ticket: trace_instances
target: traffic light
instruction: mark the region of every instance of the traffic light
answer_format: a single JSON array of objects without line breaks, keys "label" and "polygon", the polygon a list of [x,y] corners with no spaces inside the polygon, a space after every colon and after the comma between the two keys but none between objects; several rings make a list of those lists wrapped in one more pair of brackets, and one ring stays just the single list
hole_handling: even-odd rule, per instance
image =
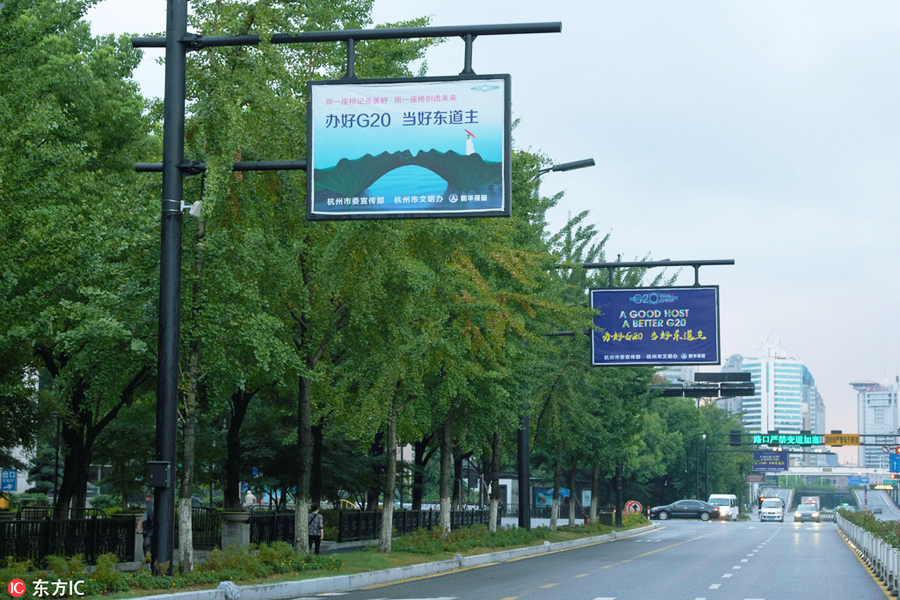
[{"label": "traffic light", "polygon": [[[742,430],[731,430],[730,435],[729,444],[732,446],[740,446],[742,442],[741,437]],[[900,452],[900,448],[898,448],[898,452]]]}]

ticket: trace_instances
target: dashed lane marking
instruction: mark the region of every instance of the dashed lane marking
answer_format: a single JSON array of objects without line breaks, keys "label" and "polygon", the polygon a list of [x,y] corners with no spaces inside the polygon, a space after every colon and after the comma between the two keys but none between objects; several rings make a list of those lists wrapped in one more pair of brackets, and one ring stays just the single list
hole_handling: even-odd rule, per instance
[{"label": "dashed lane marking", "polygon": [[546,585],[538,586],[542,589],[545,589],[554,587],[560,584],[556,583],[551,583]]},{"label": "dashed lane marking", "polygon": [[586,573],[582,574],[580,574],[572,576],[575,578],[580,578],[588,576],[588,574]]}]

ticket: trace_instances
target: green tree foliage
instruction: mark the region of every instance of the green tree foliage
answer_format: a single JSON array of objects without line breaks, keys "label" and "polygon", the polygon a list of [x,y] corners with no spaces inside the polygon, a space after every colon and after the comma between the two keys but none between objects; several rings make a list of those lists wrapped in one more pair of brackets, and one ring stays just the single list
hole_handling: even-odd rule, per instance
[{"label": "green tree foliage", "polygon": [[10,1],[5,4],[0,25],[0,154],[5,158],[0,181],[0,238],[3,245],[0,283],[0,349],[22,349],[21,359],[48,372],[53,381],[48,404],[61,420],[65,468],[59,503],[83,506],[87,472],[96,438],[151,377],[154,322],[153,237],[144,192],[133,171],[133,162],[148,143],[148,127],[142,115],[144,104],[130,76],[140,57],[126,39],[92,38],[87,24],[78,20],[90,2],[41,0],[34,2]]}]

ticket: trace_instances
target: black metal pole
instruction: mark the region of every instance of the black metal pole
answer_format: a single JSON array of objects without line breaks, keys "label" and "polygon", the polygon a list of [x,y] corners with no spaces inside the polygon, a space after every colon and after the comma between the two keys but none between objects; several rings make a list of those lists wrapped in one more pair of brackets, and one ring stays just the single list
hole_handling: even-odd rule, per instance
[{"label": "black metal pole", "polygon": [[165,67],[162,198],[160,261],[160,285],[156,434],[155,460],[168,463],[165,485],[154,488],[154,526],[152,547],[153,559],[160,565],[167,565],[167,574],[172,575],[174,544],[174,519],[175,495],[174,476],[176,456],[180,313],[181,257],[183,178],[180,167],[184,157],[186,50],[183,44],[187,31],[187,0],[168,0]]},{"label": "black metal pole", "polygon": [[518,433],[518,482],[519,480],[518,497],[519,509],[518,516],[518,526],[527,530],[531,530],[530,505],[530,481],[529,416],[523,413],[520,417],[520,427]]},{"label": "black metal pole", "polygon": [[623,524],[624,497],[622,481],[623,477],[623,467],[621,463],[617,463],[615,470],[616,503],[616,510],[615,525],[622,528]]},{"label": "black metal pole", "polygon": [[710,449],[707,444],[705,451],[705,480],[704,495],[699,499],[703,500],[709,497],[709,467]]}]

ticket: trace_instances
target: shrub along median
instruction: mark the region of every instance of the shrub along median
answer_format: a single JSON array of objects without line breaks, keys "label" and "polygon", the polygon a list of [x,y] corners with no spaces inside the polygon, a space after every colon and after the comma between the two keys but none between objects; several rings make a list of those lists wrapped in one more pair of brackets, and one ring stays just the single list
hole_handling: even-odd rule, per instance
[{"label": "shrub along median", "polygon": [[[444,539],[438,531],[420,530],[393,540],[390,554],[379,553],[372,547],[353,552],[342,553],[340,557],[301,555],[284,542],[246,547],[230,547],[225,550],[215,550],[190,573],[175,574],[171,577],[152,576],[148,568],[129,574],[117,571],[113,554],[101,557],[94,573],[87,574],[79,557],[69,560],[53,558],[47,571],[31,571],[28,563],[17,563],[0,570],[0,585],[5,587],[11,579],[22,579],[31,591],[42,580],[52,593],[54,581],[85,581],[79,589],[85,597],[96,596],[124,598],[182,591],[215,588],[221,581],[231,581],[242,585],[279,582],[373,571],[448,559],[455,554],[470,555],[482,554],[497,549],[509,549],[607,534],[618,529],[599,525],[563,526],[552,532],[545,526],[528,531],[515,528],[503,528],[491,533],[483,524],[453,531]],[[621,531],[649,524],[647,518],[639,514],[625,514]]]}]

